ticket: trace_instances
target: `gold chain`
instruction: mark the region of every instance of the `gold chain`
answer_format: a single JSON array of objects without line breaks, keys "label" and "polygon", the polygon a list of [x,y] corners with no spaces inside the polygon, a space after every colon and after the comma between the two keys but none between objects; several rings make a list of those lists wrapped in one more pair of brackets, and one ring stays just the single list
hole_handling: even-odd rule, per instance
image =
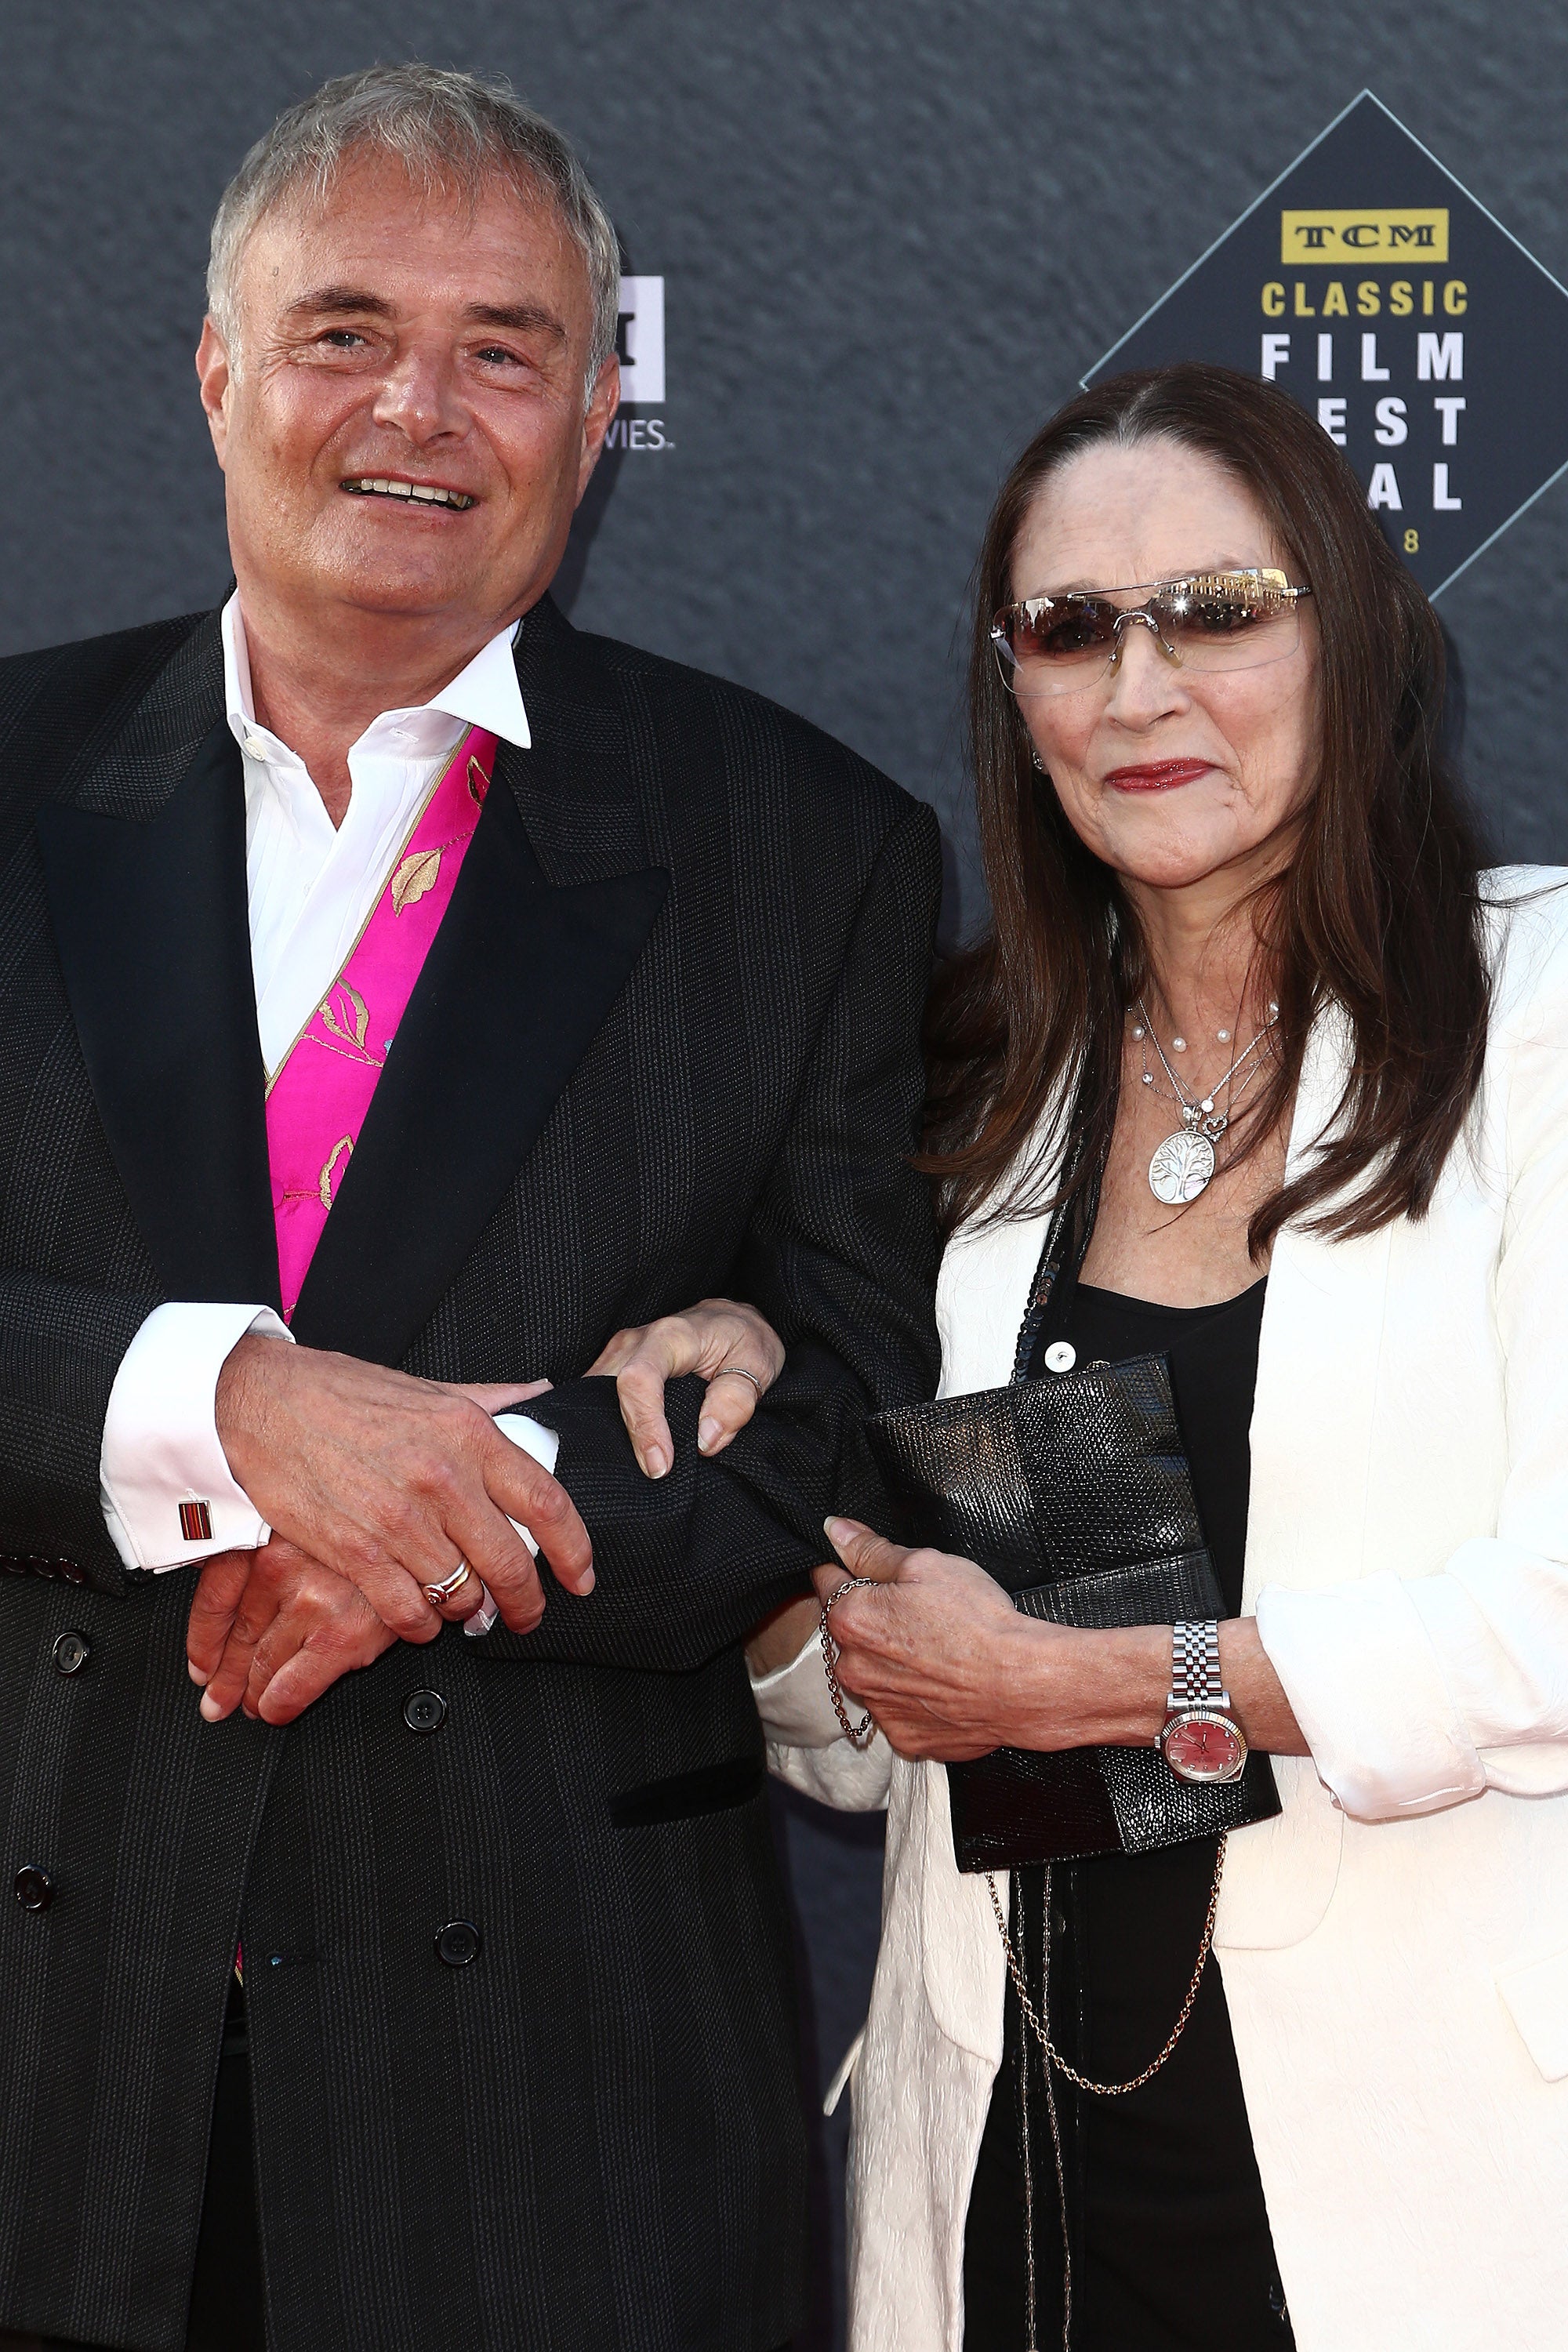
[{"label": "gold chain", "polygon": [[1081,2091],[1101,2097],[1119,2097],[1139,2090],[1163,2068],[1179,2042],[1191,2015],[1212,1945],[1216,1916],[1226,1840],[1220,1836],[1213,1882],[1196,1964],[1179,2014],[1168,2040],[1152,2062],[1138,2074],[1124,2082],[1110,2084],[1093,2081],[1076,2070],[1056,2048],[1031,2000],[998,1897],[994,1874],[987,1873],[987,1883],[1010,1973],[1025,2021],[1050,2063]]}]

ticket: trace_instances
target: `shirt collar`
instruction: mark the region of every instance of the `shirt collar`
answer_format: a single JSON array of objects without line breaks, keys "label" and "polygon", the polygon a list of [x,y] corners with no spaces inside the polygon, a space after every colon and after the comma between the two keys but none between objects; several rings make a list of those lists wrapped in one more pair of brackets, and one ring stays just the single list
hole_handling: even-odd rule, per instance
[{"label": "shirt collar", "polygon": [[[445,688],[420,708],[485,730],[521,749],[530,749],[531,739],[512,651],[519,624],[515,622],[498,633]],[[224,660],[225,706],[229,727],[242,746],[259,735],[268,753],[280,752],[297,762],[297,756],[256,721],[244,623],[237,591],[223,607],[220,625]],[[372,738],[412,714],[408,708],[383,713],[358,740],[368,748]]]}]

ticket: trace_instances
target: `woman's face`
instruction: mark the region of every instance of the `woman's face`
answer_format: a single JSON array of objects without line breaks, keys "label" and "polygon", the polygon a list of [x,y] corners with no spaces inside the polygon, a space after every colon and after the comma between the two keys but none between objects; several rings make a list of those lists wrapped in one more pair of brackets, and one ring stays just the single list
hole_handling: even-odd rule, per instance
[{"label": "woman's face", "polygon": [[[1317,635],[1310,601],[1302,603],[1297,648],[1284,658],[1247,669],[1197,672],[1172,661],[1145,625],[1126,626],[1116,669],[1073,691],[1020,701],[1020,710],[1069,822],[1088,848],[1132,884],[1175,890],[1223,877],[1245,888],[1284,860],[1312,784],[1317,748]],[[1123,589],[1206,572],[1274,566],[1302,585],[1250,493],[1216,461],[1165,438],[1124,448],[1100,444],[1078,455],[1042,486],[1017,541],[1013,567],[1014,599],[1075,589]]]}]

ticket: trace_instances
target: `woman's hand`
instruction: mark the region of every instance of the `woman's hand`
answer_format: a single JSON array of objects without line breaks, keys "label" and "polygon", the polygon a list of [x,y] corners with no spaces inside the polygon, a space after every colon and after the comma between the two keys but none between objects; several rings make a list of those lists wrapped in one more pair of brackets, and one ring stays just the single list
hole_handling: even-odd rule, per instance
[{"label": "woman's hand", "polygon": [[[897,1752],[908,1757],[964,1761],[1004,1746],[1039,1751],[1105,1745],[1152,1746],[1165,1723],[1172,1667],[1172,1628],[1158,1625],[1086,1631],[1032,1618],[1016,1610],[1001,1587],[973,1561],[929,1549],[905,1549],[852,1521],[834,1519],[826,1529],[843,1565],[826,1564],[813,1572],[819,1601],[826,1602],[849,1575],[874,1579],[882,1591],[853,1590],[833,1606],[829,1626],[840,1653],[836,1673],[845,1692],[870,1713]],[[1221,1669],[1237,1720],[1250,1746],[1266,1752],[1304,1755],[1306,1744],[1250,1617],[1226,1621],[1220,1628]]]},{"label": "woman's hand", "polygon": [[674,1460],[673,1443],[663,1409],[664,1385],[671,1379],[693,1373],[707,1379],[708,1387],[698,1431],[699,1451],[710,1457],[722,1451],[752,1417],[761,1398],[776,1379],[784,1363],[784,1347],[765,1319],[752,1307],[712,1297],[684,1312],[615,1334],[589,1370],[589,1375],[615,1376],[622,1414],[641,1469],[652,1479],[664,1476]]},{"label": "woman's hand", "polygon": [[896,1751],[906,1758],[962,1762],[1005,1746],[1041,1751],[1093,1745],[1152,1743],[1164,1719],[1171,1661],[1171,1630],[1151,1626],[1088,1633],[1017,1612],[1003,1588],[973,1561],[928,1549],[905,1549],[851,1521],[834,1519],[826,1529],[843,1565],[825,1564],[813,1576],[823,1603],[851,1576],[873,1578],[882,1590],[852,1590],[833,1605],[829,1627],[840,1652],[836,1673],[847,1697],[868,1710]]},{"label": "woman's hand", "polygon": [[1016,1684],[1033,1662],[1019,1632],[1025,1624],[998,1583],[972,1561],[930,1549],[906,1549],[850,1521],[835,1519],[826,1528],[842,1564],[826,1564],[814,1573],[819,1601],[825,1604],[848,1576],[874,1578],[881,1591],[851,1590],[832,1606],[830,1630],[839,1654],[836,1671],[846,1696],[869,1712],[896,1751],[906,1758],[971,1759],[1016,1742],[1012,1704]]}]

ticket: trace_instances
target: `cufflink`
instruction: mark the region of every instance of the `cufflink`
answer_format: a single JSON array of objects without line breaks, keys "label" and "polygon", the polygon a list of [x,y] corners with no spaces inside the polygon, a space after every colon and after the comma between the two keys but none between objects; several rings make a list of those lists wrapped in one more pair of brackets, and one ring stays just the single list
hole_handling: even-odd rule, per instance
[{"label": "cufflink", "polygon": [[182,1540],[191,1543],[211,1540],[213,1532],[209,1502],[204,1500],[188,1500],[178,1506]]}]

